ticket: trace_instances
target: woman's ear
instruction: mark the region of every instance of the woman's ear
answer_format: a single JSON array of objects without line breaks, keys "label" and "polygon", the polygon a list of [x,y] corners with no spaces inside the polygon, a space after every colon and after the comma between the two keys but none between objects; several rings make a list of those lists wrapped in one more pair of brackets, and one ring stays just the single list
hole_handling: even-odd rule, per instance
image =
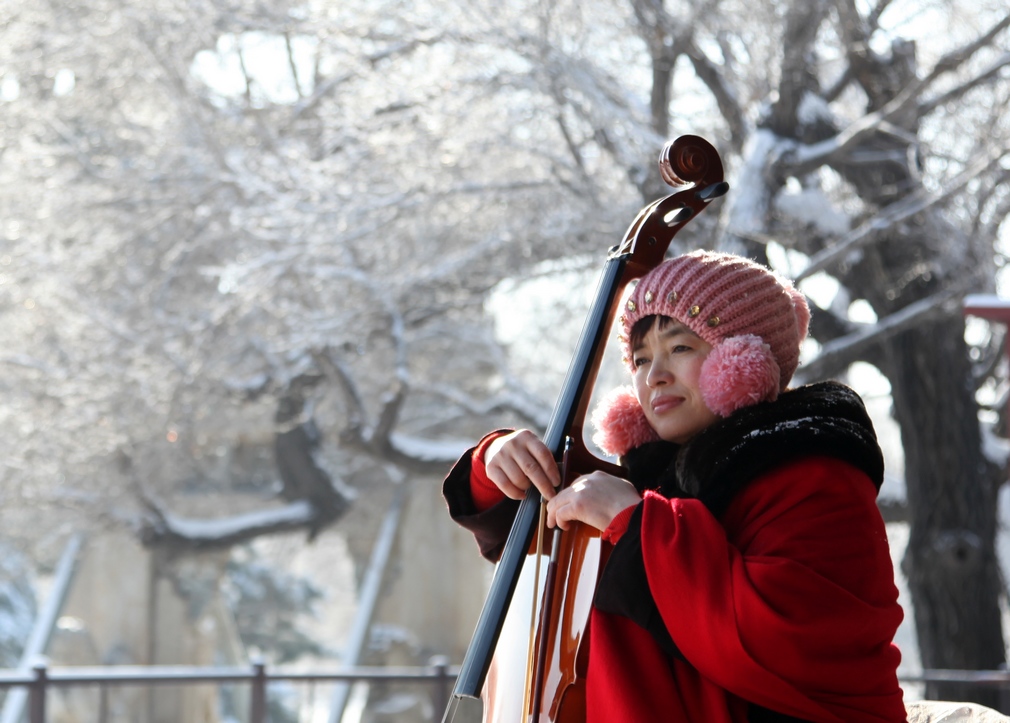
[{"label": "woman's ear", "polygon": [[658,440],[659,436],[649,423],[633,389],[626,386],[613,390],[601,401],[592,414],[591,421],[596,431],[593,437],[594,443],[608,455],[624,456],[628,451],[648,442]]}]

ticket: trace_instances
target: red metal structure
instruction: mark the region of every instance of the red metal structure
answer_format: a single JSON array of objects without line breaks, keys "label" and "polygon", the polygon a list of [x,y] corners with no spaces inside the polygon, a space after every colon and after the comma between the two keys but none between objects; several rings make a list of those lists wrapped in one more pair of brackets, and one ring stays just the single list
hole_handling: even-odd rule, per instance
[{"label": "red metal structure", "polygon": [[[965,316],[970,315],[985,319],[991,322],[1003,323],[1010,327],[1010,299],[988,294],[973,294],[965,297],[963,303],[963,312]],[[1005,351],[1008,359],[1010,359],[1010,332],[1004,338]],[[1006,420],[1010,425],[1010,398],[1008,398]]]}]

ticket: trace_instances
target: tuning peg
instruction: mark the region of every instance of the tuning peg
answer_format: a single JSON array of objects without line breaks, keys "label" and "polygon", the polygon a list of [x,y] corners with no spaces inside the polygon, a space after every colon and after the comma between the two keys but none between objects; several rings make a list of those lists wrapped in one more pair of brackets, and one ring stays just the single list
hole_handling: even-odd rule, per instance
[{"label": "tuning peg", "polygon": [[719,182],[698,190],[695,195],[699,200],[708,201],[726,194],[729,189],[729,184],[723,180]]},{"label": "tuning peg", "polygon": [[680,208],[670,211],[663,217],[663,221],[670,227],[687,221],[693,216],[694,210],[688,206],[684,206]]}]

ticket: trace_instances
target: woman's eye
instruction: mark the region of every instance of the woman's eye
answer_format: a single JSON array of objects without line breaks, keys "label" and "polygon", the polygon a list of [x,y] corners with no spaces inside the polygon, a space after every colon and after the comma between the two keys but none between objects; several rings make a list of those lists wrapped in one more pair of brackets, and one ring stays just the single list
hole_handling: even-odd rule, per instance
[{"label": "woman's eye", "polygon": [[646,357],[636,357],[633,361],[633,365],[637,368],[642,366],[649,361]]}]

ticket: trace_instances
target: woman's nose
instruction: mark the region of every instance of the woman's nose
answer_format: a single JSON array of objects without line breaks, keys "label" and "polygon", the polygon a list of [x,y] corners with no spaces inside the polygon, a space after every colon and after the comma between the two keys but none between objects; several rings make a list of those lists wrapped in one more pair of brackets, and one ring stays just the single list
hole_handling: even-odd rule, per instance
[{"label": "woman's nose", "polygon": [[669,383],[672,379],[672,375],[663,363],[654,363],[650,367],[647,379],[647,384],[651,387],[657,387]]}]

